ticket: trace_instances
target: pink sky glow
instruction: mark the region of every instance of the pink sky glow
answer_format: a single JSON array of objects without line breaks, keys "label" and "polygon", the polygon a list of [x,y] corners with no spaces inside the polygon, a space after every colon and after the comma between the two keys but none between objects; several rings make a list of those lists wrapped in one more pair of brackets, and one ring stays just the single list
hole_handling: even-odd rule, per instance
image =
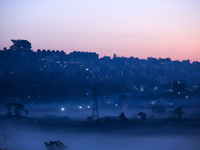
[{"label": "pink sky glow", "polygon": [[200,61],[200,1],[196,0],[146,0],[142,1],[134,0],[99,0],[95,1],[87,0],[19,0],[7,0],[5,1],[0,1],[0,49],[7,48],[12,45],[11,39],[26,39],[32,43],[32,48],[35,52],[38,49],[63,50],[67,53],[74,51],[86,51],[99,53],[100,57],[106,55],[112,57],[115,52],[119,56],[129,57],[131,56],[146,59],[147,57],[164,58],[169,57],[173,60],[184,60],[189,59],[192,61]]}]

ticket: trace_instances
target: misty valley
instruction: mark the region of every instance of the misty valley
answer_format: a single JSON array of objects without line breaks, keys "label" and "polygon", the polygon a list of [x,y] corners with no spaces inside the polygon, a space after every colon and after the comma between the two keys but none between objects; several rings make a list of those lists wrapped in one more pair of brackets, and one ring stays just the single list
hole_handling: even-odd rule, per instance
[{"label": "misty valley", "polygon": [[[10,150],[32,150],[36,149],[41,150],[46,150],[44,142],[55,141],[60,141],[66,145],[69,150],[83,149],[84,150],[93,150],[112,149],[119,150],[123,149],[128,150],[136,149],[140,150],[144,149],[157,150],[163,149],[166,150],[170,149],[185,150],[189,149],[194,150],[198,150],[200,147],[199,138],[200,140],[200,103],[197,101],[190,102],[186,101],[166,100],[157,100],[153,101],[143,100],[127,100],[122,104],[115,105],[111,99],[104,99],[99,98],[98,102],[99,116],[99,120],[94,121],[87,118],[92,115],[93,107],[93,101],[83,101],[77,100],[60,102],[46,103],[42,104],[38,103],[28,103],[24,104],[24,109],[28,110],[29,114],[22,113],[22,118],[6,117],[7,109],[4,104],[0,104],[0,112],[1,116],[0,125],[0,148],[5,149],[4,133],[6,135],[7,149]],[[180,105],[184,106],[183,111],[184,113],[180,120],[170,117],[170,113]],[[145,120],[142,120],[138,113],[143,112],[147,115]],[[163,105],[165,110],[155,110],[155,106],[159,105]],[[119,116],[123,112],[128,121],[122,121]]]}]

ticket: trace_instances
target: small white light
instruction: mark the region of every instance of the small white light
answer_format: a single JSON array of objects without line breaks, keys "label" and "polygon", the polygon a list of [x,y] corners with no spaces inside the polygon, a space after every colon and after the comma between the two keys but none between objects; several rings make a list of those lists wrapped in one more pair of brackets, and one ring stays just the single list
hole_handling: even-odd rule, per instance
[{"label": "small white light", "polygon": [[87,108],[90,108],[90,106],[87,106]]},{"label": "small white light", "polygon": [[62,111],[66,110],[64,109],[66,108],[61,108]]},{"label": "small white light", "polygon": [[82,106],[79,106],[79,109],[82,109]]}]

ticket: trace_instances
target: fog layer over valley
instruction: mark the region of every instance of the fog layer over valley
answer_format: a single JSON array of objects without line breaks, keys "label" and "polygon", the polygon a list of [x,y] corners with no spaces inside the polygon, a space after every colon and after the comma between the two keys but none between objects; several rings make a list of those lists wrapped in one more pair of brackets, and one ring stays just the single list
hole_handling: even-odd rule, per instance
[{"label": "fog layer over valley", "polygon": [[[4,117],[7,111],[4,104],[0,105],[1,109],[0,113],[1,117],[0,124],[0,148],[5,149],[4,135],[5,133],[8,147],[8,150],[45,150],[44,142],[53,141],[60,141],[67,145],[69,150],[100,150],[104,149],[115,150],[131,150],[135,149],[140,150],[147,149],[154,150],[158,150],[162,149],[167,150],[200,150],[200,122],[199,117],[200,111],[198,103],[194,105],[187,104],[188,107],[183,108],[185,114],[184,114],[181,122],[168,120],[169,112],[175,109],[178,105],[176,101],[171,101],[166,103],[166,113],[153,113],[150,106],[148,101],[142,101],[136,105],[137,100],[132,102],[135,106],[130,104],[125,107],[108,106],[99,100],[99,112],[100,118],[107,116],[118,116],[122,111],[129,120],[126,124],[119,122],[91,123],[86,118],[92,115],[92,105],[91,101],[81,102],[68,101],[63,103],[37,104],[26,104],[24,105],[30,114],[25,118],[18,120],[11,118],[9,119]],[[147,120],[142,121],[137,114],[141,111],[147,113]],[[182,101],[178,106],[184,106],[186,102]],[[60,119],[60,118],[68,116],[71,120],[67,119]],[[52,117],[47,119],[45,116]]]},{"label": "fog layer over valley", "polygon": [[[60,140],[72,150],[80,149],[87,150],[103,150],[101,149],[120,150],[124,149],[126,150],[139,149],[137,150],[147,149],[158,150],[163,149],[167,150],[171,149],[182,150],[198,150],[200,147],[199,138],[200,140],[199,132],[200,134],[199,128],[195,128],[195,129],[190,126],[186,127],[180,127],[183,133],[177,133],[176,129],[180,130],[178,126],[175,126],[175,130],[173,127],[167,129],[167,130],[172,129],[176,132],[170,135],[164,126],[158,127],[144,126],[143,128],[135,126],[131,128],[130,127],[126,129],[125,128],[114,131],[110,130],[101,131],[96,127],[91,130],[82,128],[82,132],[78,127],[63,127],[58,126],[52,127],[43,127],[32,125],[25,125],[12,122],[1,122],[1,130],[0,132],[1,136],[0,145],[3,149],[4,145],[3,134],[5,133],[7,138],[8,150],[22,150],[20,149],[32,150],[38,149],[39,150],[45,150],[43,142],[51,140],[54,141]],[[156,128],[163,133],[161,134],[157,134]],[[137,130],[143,134],[139,135]],[[155,133],[151,133],[151,131],[155,131]],[[196,130],[198,133],[194,134]]]},{"label": "fog layer over valley", "polygon": [[[139,119],[138,113],[142,111],[143,112],[147,114],[147,118],[151,119],[156,118],[163,119],[167,119],[169,116],[169,112],[179,107],[182,107],[184,112],[183,118],[188,118],[199,119],[200,117],[200,104],[199,100],[164,100],[160,99],[152,101],[150,100],[125,100],[118,104],[111,99],[104,100],[100,99],[99,98],[97,104],[98,102],[99,113],[100,117],[109,116],[117,116],[122,112],[124,112],[127,118],[134,118]],[[93,100],[68,100],[61,102],[55,101],[43,104],[36,102],[35,103],[33,99],[33,102],[28,103],[21,101],[19,101],[19,103],[23,103],[25,107],[25,109],[29,111],[29,113],[28,117],[41,117],[45,115],[53,115],[58,117],[61,116],[67,116],[71,118],[72,120],[75,119],[84,120],[88,117],[92,115],[93,104]],[[153,113],[152,108],[156,106],[164,106],[165,111],[160,113]],[[0,103],[0,115],[5,115],[7,112],[7,108],[4,106],[8,103]],[[22,115],[24,115],[23,112]]]}]

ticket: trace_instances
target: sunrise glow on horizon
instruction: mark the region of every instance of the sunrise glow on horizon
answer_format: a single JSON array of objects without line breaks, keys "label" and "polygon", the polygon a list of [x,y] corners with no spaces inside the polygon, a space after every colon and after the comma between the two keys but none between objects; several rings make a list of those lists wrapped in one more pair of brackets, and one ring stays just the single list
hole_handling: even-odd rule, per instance
[{"label": "sunrise glow on horizon", "polygon": [[146,59],[147,57],[164,58],[170,57],[173,60],[184,60],[189,59],[192,61],[200,61],[200,1],[194,0],[170,0],[166,1],[162,0],[146,0],[142,1],[134,0],[104,0],[100,1],[78,0],[16,0],[8,0],[4,1],[0,1],[1,20],[0,33],[0,47],[1,51],[5,47],[9,48],[12,44],[11,39],[25,39],[31,42],[33,51],[37,51],[37,49],[64,50],[67,54],[73,51],[80,51],[97,52],[102,58],[104,55],[113,57],[114,52],[117,56],[132,57],[130,56]]}]

